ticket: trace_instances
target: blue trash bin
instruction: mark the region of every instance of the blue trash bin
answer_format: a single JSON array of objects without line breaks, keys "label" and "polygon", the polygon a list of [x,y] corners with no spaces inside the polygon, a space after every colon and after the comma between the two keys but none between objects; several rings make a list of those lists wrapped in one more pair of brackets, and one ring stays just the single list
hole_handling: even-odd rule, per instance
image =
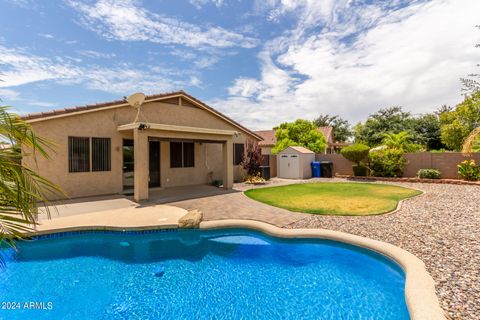
[{"label": "blue trash bin", "polygon": [[311,162],[312,173],[312,177],[320,177],[321,175],[320,162],[316,161],[312,161],[314,162]]}]

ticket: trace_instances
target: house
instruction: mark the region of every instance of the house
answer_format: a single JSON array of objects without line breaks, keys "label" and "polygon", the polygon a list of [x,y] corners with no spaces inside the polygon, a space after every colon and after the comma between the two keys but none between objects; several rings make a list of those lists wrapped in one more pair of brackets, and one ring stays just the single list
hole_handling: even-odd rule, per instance
[{"label": "house", "polygon": [[53,142],[56,146],[49,159],[37,158],[36,162],[28,155],[23,159],[24,163],[63,188],[69,197],[79,197],[108,194],[133,193],[136,201],[146,200],[149,196],[149,189],[210,183],[216,180],[222,180],[224,188],[232,188],[233,181],[241,179],[243,172],[239,165],[244,151],[244,144],[247,139],[261,140],[260,136],[183,91],[146,96],[141,108],[139,121],[135,122],[137,111],[124,100],[115,101],[26,115],[22,118],[31,124],[36,134]]}]

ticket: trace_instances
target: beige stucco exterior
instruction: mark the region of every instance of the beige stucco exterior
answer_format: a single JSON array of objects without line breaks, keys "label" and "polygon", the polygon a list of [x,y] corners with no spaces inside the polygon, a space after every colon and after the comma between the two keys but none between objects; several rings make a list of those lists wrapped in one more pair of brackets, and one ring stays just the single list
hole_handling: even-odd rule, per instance
[{"label": "beige stucco exterior", "polygon": [[[184,185],[204,184],[213,179],[223,180],[226,188],[231,187],[234,179],[239,180],[243,175],[242,168],[233,165],[233,143],[245,143],[247,138],[259,139],[255,135],[218,114],[197,104],[186,97],[179,95],[172,103],[172,99],[147,102],[143,104],[141,121],[152,125],[150,129],[138,130],[136,125],[132,125],[136,111],[126,104],[70,113],[58,116],[28,120],[37,135],[52,141],[55,145],[54,151],[50,152],[50,160],[39,157],[34,162],[31,156],[25,156],[23,162],[57,184],[71,197],[78,197],[108,194],[122,193],[123,189],[123,139],[133,139],[135,158],[135,198],[139,200],[148,198],[148,140],[160,140],[160,171],[161,187],[165,188]],[[70,173],[68,169],[68,136],[85,137],[98,137],[111,138],[111,170],[103,172],[80,172]],[[170,140],[195,141],[195,166],[190,168],[170,168]]]}]

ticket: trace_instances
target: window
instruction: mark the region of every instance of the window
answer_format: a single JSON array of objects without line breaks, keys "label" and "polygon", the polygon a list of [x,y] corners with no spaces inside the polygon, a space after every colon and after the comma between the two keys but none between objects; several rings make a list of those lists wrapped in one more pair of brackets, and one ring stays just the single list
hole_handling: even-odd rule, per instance
[{"label": "window", "polygon": [[111,171],[111,138],[92,138],[92,171]]},{"label": "window", "polygon": [[234,165],[238,165],[242,162],[242,158],[244,154],[244,148],[245,148],[244,144],[234,144],[234,155],[233,157]]},{"label": "window", "polygon": [[170,168],[194,167],[195,163],[195,150],[193,142],[170,142]]},{"label": "window", "polygon": [[180,142],[170,142],[170,164],[171,168],[181,168],[183,163],[182,158],[182,143]]},{"label": "window", "polygon": [[194,147],[194,143],[190,142],[184,142],[183,145],[183,166],[186,167],[194,167],[195,162]]},{"label": "window", "polygon": [[[68,137],[68,154],[69,172],[111,171],[111,138],[99,138],[79,137]],[[90,169],[90,163],[92,168]]]},{"label": "window", "polygon": [[69,167],[69,172],[90,172],[90,142],[88,137],[68,137],[68,145]]}]

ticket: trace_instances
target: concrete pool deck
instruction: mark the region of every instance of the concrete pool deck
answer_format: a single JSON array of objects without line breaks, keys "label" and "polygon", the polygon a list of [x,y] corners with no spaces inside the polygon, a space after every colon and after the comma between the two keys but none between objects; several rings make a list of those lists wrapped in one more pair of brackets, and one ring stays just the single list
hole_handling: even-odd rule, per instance
[{"label": "concrete pool deck", "polygon": [[[177,228],[179,219],[187,214],[187,210],[177,207],[166,205],[151,205],[145,206],[139,205],[133,206],[129,205],[121,208],[107,209],[95,212],[80,213],[67,215],[49,219],[42,219],[36,228],[37,234],[41,234],[53,232],[81,230],[96,229],[107,229],[112,230],[116,229],[120,230],[127,229],[131,230],[140,229]],[[77,212],[75,206],[69,213]]]}]

